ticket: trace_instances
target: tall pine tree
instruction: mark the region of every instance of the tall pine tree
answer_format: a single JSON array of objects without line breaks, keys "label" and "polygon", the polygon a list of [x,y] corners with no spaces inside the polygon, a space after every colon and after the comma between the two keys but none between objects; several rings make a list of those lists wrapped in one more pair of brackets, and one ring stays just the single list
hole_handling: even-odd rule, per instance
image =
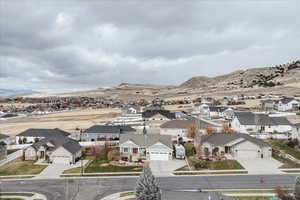
[{"label": "tall pine tree", "polygon": [[150,170],[149,164],[145,164],[143,170],[143,171],[138,180],[136,190],[136,196],[138,200],[161,200],[161,192],[159,188],[159,185],[156,179],[152,173],[151,168]]}]

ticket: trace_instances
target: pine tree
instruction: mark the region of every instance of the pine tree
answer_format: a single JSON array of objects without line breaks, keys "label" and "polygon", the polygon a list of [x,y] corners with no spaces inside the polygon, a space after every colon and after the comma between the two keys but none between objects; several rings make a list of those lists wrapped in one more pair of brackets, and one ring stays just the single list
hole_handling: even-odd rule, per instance
[{"label": "pine tree", "polygon": [[296,200],[300,200],[300,176],[298,176],[295,181],[294,192],[295,198]]},{"label": "pine tree", "polygon": [[159,185],[150,168],[148,164],[145,164],[141,175],[140,176],[137,183],[136,192],[136,196],[138,200],[161,200],[161,192],[159,188]]}]

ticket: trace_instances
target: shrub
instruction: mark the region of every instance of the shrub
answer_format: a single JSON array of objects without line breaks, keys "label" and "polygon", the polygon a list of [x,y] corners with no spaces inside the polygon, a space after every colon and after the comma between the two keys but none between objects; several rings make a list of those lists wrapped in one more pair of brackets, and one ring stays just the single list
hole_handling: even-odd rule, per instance
[{"label": "shrub", "polygon": [[109,151],[107,155],[108,160],[113,161],[121,160],[120,159],[120,154],[118,150],[116,149],[112,149],[114,150]]}]

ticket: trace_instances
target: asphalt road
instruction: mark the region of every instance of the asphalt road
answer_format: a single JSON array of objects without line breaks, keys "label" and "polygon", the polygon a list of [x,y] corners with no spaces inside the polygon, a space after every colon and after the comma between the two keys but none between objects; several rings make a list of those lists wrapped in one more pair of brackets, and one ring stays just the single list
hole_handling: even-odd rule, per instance
[{"label": "asphalt road", "polygon": [[[120,178],[95,178],[73,179],[59,179],[45,180],[1,181],[0,186],[0,192],[14,192],[18,191],[37,192],[46,195],[49,200],[99,200],[103,197],[116,192],[132,190],[135,188],[137,179],[134,177],[124,177]],[[161,177],[159,180],[162,191],[166,190],[170,191],[181,190],[214,189],[272,189],[278,186],[293,187],[294,181],[297,175],[266,175],[262,176],[252,175],[238,175],[234,176],[206,176],[172,177]],[[264,183],[260,182],[261,177],[264,177]]]}]

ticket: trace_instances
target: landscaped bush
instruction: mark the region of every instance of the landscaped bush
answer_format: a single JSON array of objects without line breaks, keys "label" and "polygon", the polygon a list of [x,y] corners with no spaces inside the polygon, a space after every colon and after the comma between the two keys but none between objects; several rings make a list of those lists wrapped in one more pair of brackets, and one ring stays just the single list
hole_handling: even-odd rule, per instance
[{"label": "landscaped bush", "polygon": [[203,160],[191,159],[190,161],[192,166],[197,170],[202,169],[208,169],[209,166],[208,161]]},{"label": "landscaped bush", "polygon": [[292,148],[294,148],[299,145],[299,141],[296,139],[291,139],[293,140],[289,140],[287,143],[288,146]]},{"label": "landscaped bush", "polygon": [[191,143],[185,143],[184,145],[186,153],[186,156],[189,157],[195,155],[196,151],[196,150],[193,144]]},{"label": "landscaped bush", "polygon": [[116,161],[120,160],[120,154],[118,149],[113,149],[109,151],[107,155],[108,160],[111,161]]}]

